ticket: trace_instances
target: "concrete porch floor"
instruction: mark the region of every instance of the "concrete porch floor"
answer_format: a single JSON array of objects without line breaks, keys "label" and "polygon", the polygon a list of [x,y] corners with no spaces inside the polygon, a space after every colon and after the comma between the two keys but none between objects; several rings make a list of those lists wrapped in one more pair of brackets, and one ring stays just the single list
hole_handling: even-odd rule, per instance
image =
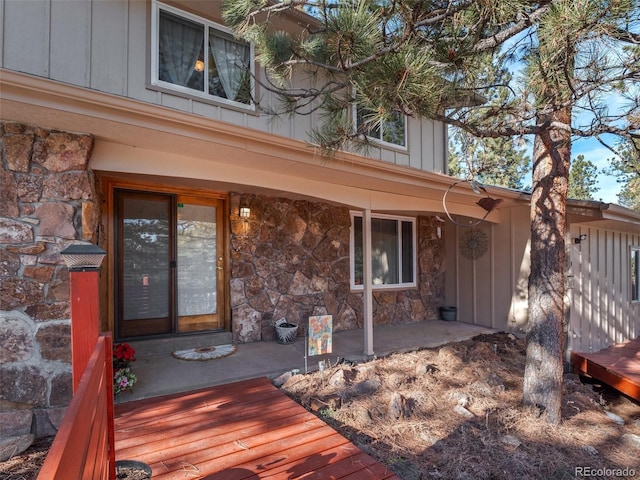
[{"label": "concrete porch floor", "polygon": [[[169,352],[146,351],[142,348],[138,349],[137,360],[130,366],[139,379],[133,391],[116,395],[116,403],[120,403],[167,394],[186,391],[248,379],[262,377],[274,378],[287,371],[296,369],[305,374],[305,352],[306,340],[299,336],[293,343],[284,345],[273,341],[260,342],[236,345],[237,349],[231,356],[205,361],[188,361],[177,359]],[[477,335],[495,333],[494,329],[476,325],[453,321],[432,320],[423,322],[402,325],[376,326],[373,331],[375,357],[383,357],[391,354],[441,346],[447,343],[469,339]],[[364,354],[364,331],[359,329],[333,333],[333,354],[307,357],[307,371],[317,370],[319,361],[325,360],[334,364],[340,359],[359,362],[368,359]]]}]

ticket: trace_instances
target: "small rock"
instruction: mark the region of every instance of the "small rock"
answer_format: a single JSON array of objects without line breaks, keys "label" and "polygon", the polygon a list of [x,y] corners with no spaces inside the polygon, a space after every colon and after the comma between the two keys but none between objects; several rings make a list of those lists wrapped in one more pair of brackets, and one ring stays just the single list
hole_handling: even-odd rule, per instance
[{"label": "small rock", "polygon": [[418,363],[416,366],[415,371],[415,375],[419,377],[424,375],[427,374],[432,374],[438,371],[437,367],[435,365],[424,363]]},{"label": "small rock", "polygon": [[462,406],[460,405],[456,405],[453,410],[456,413],[466,418],[474,418],[474,414]]},{"label": "small rock", "polygon": [[588,454],[594,456],[599,454],[598,450],[594,447],[590,445],[583,445],[582,448],[583,451]]},{"label": "small rock", "polygon": [[329,378],[328,383],[331,386],[337,388],[341,388],[345,386],[346,385],[346,381],[344,371],[341,369],[339,369]]},{"label": "small rock", "polygon": [[11,410],[0,412],[0,425],[2,425],[0,432],[0,438],[24,435],[32,433],[33,415],[33,411],[26,409],[22,409],[18,410]]},{"label": "small rock", "polygon": [[421,431],[419,434],[420,439],[424,441],[426,446],[432,446],[436,444],[440,439],[438,436],[427,431]]},{"label": "small rock", "polygon": [[277,388],[279,388],[287,382],[292,376],[292,375],[291,371],[288,371],[273,379],[272,382]]},{"label": "small rock", "polygon": [[389,418],[393,419],[397,419],[401,418],[402,414],[402,397],[399,393],[394,393],[391,398],[388,405],[387,412]]},{"label": "small rock", "polygon": [[507,335],[510,340],[512,341],[516,341],[517,339],[517,337],[511,333],[510,333]]},{"label": "small rock", "polygon": [[402,395],[396,392],[394,392],[390,400],[387,411],[389,418],[394,419],[406,418],[410,417],[411,413],[410,402]]},{"label": "small rock", "polygon": [[354,368],[356,375],[362,378],[367,378],[373,376],[375,373],[375,366],[371,363],[360,363],[362,364],[357,364]]},{"label": "small rock", "polygon": [[0,439],[0,462],[3,462],[23,452],[32,445],[34,438],[34,434],[32,434],[13,436]]},{"label": "small rock", "polygon": [[456,391],[448,393],[449,398],[457,403],[458,406],[465,408],[470,405],[472,401],[472,397],[468,394],[463,392]]},{"label": "small rock", "polygon": [[371,423],[372,419],[372,418],[371,414],[369,410],[363,407],[358,407],[353,411],[353,415],[356,420],[361,424],[366,424],[364,425]]},{"label": "small rock", "polygon": [[354,392],[358,395],[370,394],[376,392],[380,388],[381,384],[380,380],[377,378],[372,378],[358,383],[353,386]]},{"label": "small rock", "polygon": [[319,412],[327,409],[336,410],[340,409],[342,404],[342,400],[340,396],[335,394],[322,397],[315,397],[311,398],[309,405],[310,409],[315,412]]},{"label": "small rock", "polygon": [[640,435],[632,434],[628,433],[623,435],[622,435],[621,439],[624,444],[632,448],[639,449],[640,449]]},{"label": "small rock", "polygon": [[609,411],[605,411],[605,413],[609,419],[619,425],[624,425],[625,421],[619,416]]},{"label": "small rock", "polygon": [[451,346],[449,345],[448,345],[441,347],[438,353],[439,358],[443,360],[446,360],[452,358],[458,358],[457,353],[455,349]]},{"label": "small rock", "polygon": [[505,444],[512,446],[516,448],[520,446],[522,443],[518,438],[512,435],[506,435],[502,437],[500,441]]}]

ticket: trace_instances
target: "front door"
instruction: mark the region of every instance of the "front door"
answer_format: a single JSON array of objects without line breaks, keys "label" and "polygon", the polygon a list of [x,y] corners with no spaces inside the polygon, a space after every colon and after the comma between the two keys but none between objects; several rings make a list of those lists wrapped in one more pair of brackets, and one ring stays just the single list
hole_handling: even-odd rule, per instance
[{"label": "front door", "polygon": [[216,330],[224,328],[224,283],[223,269],[224,263],[222,226],[223,212],[223,201],[218,199],[123,190],[115,190],[116,219],[116,326],[118,338],[139,337]]}]

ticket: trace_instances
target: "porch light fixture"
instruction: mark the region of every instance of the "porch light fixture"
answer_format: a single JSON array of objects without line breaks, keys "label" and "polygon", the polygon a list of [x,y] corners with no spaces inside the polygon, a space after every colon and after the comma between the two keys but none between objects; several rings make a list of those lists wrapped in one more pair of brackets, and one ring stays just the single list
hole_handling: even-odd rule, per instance
[{"label": "porch light fixture", "polygon": [[70,271],[83,271],[98,270],[106,254],[106,252],[98,246],[93,244],[72,244],[60,252],[63,259]]},{"label": "porch light fixture", "polygon": [[239,216],[245,221],[249,219],[251,214],[251,210],[250,207],[245,204],[239,208]]},{"label": "porch light fixture", "polygon": [[[442,202],[444,211],[451,222],[458,226],[465,227],[474,227],[480,224],[494,210],[503,202],[503,199],[496,199],[489,196],[485,187],[480,183],[472,179],[464,179],[454,183],[448,187],[443,196]],[[446,198],[450,191],[456,186],[463,183],[468,183],[474,193],[481,195],[483,192],[486,196],[475,203],[486,211],[485,215],[475,223],[471,223],[467,225],[458,223],[453,219],[448,210],[446,204]]]},{"label": "porch light fixture", "polygon": [[587,234],[581,234],[576,238],[574,238],[574,243],[576,244],[580,244],[587,239]]}]

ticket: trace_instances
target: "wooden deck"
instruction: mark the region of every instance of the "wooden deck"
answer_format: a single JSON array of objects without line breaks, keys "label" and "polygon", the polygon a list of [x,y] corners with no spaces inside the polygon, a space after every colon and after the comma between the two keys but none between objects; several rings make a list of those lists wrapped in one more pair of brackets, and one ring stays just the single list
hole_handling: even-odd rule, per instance
[{"label": "wooden deck", "polygon": [[191,392],[120,404],[115,409],[115,434],[116,460],[140,460],[152,466],[153,480],[170,479],[208,479],[224,480],[247,479],[292,479],[302,477],[308,479],[400,479],[388,469],[363,452],[329,426],[278,390],[266,377],[234,383]]},{"label": "wooden deck", "polygon": [[597,379],[640,402],[640,337],[623,343],[615,345],[594,353],[571,352],[571,363],[575,371]]}]

